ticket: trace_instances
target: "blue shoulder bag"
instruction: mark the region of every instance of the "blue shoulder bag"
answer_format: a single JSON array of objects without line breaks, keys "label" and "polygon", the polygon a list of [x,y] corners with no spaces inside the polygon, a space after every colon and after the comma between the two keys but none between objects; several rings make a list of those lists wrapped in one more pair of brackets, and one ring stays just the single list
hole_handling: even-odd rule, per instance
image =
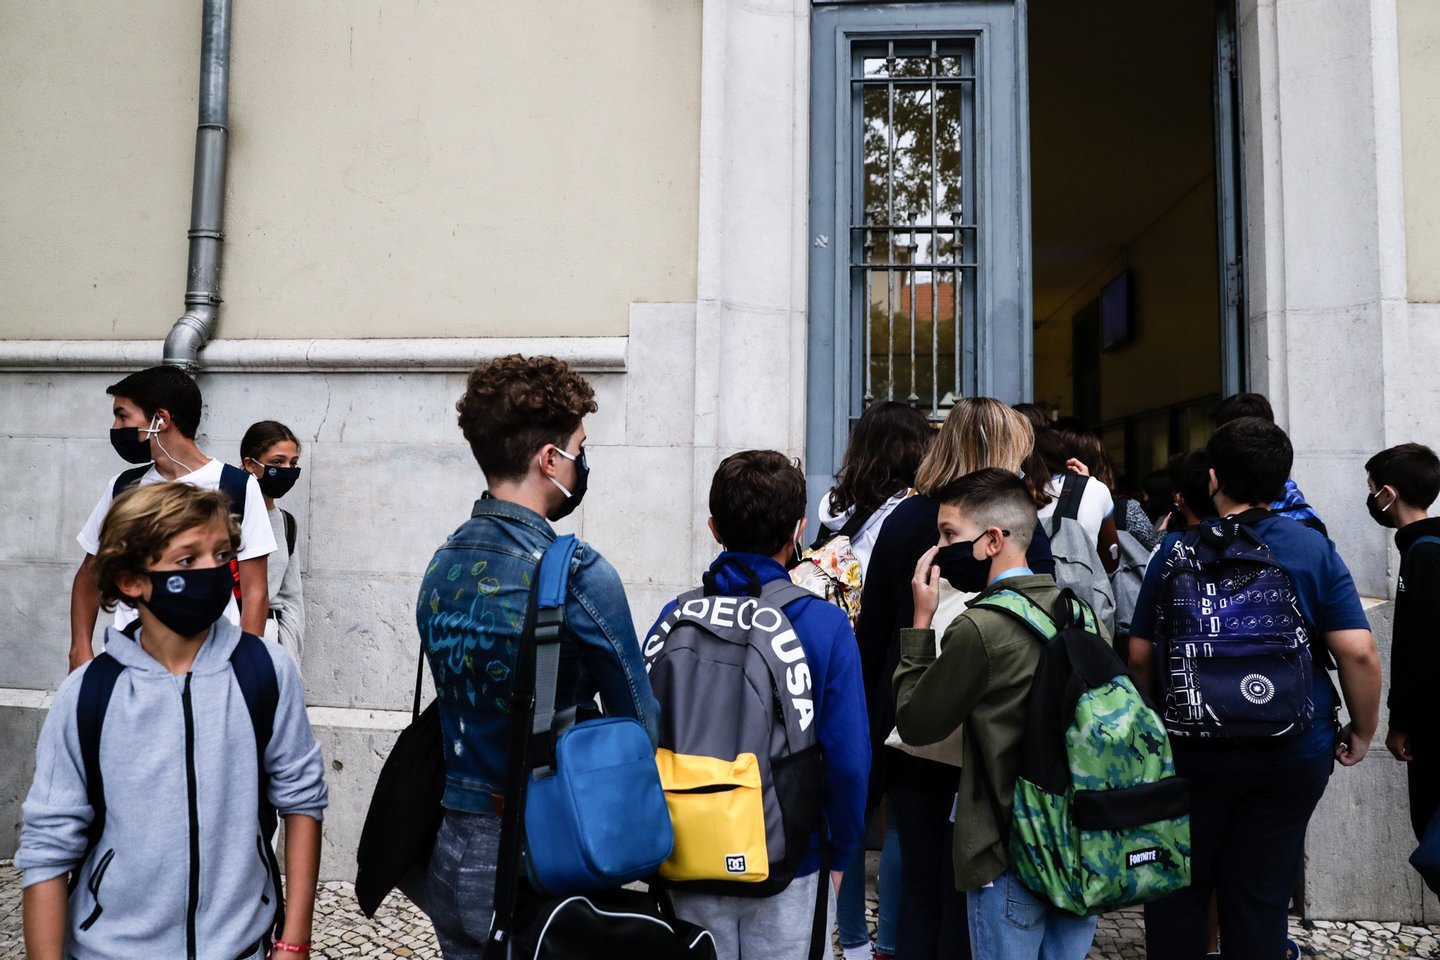
[{"label": "blue shoulder bag", "polygon": [[613,888],[654,874],[673,849],[673,833],[650,739],[644,727],[633,718],[607,717],[566,726],[567,717],[556,715],[555,704],[561,645],[566,639],[565,607],[569,570],[579,542],[570,534],[556,539],[547,549],[541,561],[520,656],[512,705],[511,787],[507,791],[507,814],[512,803],[523,811],[526,864],[530,882],[539,892],[554,894],[585,893]]}]

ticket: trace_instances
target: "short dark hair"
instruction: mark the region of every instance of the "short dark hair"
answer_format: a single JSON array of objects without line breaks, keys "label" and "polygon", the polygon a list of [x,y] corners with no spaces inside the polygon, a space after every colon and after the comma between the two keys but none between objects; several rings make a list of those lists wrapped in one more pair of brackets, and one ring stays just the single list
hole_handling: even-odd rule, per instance
[{"label": "short dark hair", "polygon": [[300,441],[289,427],[275,420],[267,420],[254,423],[248,428],[240,443],[240,452],[242,457],[257,461],[272,447],[278,443],[287,441],[295,443],[298,451]]},{"label": "short dark hair", "polygon": [[153,418],[159,409],[165,409],[182,435],[193,440],[198,429],[202,407],[201,393],[193,378],[176,366],[161,365],[135,372],[107,388],[106,393],[114,397],[128,400],[136,404],[148,418]]},{"label": "short dark hair", "polygon": [[1216,512],[1209,491],[1209,476],[1210,462],[1205,449],[1196,449],[1174,455],[1168,462],[1166,470],[1174,493],[1179,495],[1190,512],[1200,519],[1214,518]]},{"label": "short dark hair", "polygon": [[1012,539],[1019,546],[1026,547],[1030,544],[1037,522],[1037,508],[1027,484],[1016,474],[1003,469],[990,467],[967,474],[942,487],[934,495],[941,505],[953,506],[986,528],[993,526],[1009,531]]},{"label": "short dark hair", "polygon": [[489,481],[522,479],[527,473],[529,458],[548,443],[562,446],[579,427],[584,416],[599,409],[590,384],[564,362],[552,356],[525,357],[514,353],[482,364],[470,372],[465,393],[457,403],[458,422],[477,462]]},{"label": "short dark hair", "polygon": [[1427,446],[1412,442],[1393,446],[1374,455],[1365,464],[1366,472],[1377,487],[1389,485],[1394,488],[1400,499],[1410,506],[1421,509],[1428,508],[1440,494],[1440,458]]},{"label": "short dark hair", "polygon": [[806,514],[807,504],[805,476],[794,461],[775,450],[749,450],[731,455],[721,462],[712,480],[709,495],[709,509],[718,535],[726,549],[774,556],[790,541],[796,524]]},{"label": "short dark hair", "polygon": [[1293,448],[1285,431],[1272,422],[1258,417],[1242,417],[1229,422],[1217,429],[1205,448],[1220,491],[1233,501],[1240,504],[1268,504],[1282,498],[1293,463]]},{"label": "short dark hair", "polygon": [[1251,392],[1241,392],[1226,398],[1217,405],[1212,415],[1213,423],[1217,428],[1242,417],[1256,417],[1273,423],[1275,419],[1272,406],[1263,394]]}]

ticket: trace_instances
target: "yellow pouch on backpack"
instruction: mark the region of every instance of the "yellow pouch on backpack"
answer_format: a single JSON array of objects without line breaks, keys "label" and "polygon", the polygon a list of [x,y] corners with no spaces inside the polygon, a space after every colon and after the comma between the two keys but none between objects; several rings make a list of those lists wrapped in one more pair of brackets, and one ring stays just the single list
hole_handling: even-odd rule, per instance
[{"label": "yellow pouch on backpack", "polygon": [[741,882],[760,882],[769,878],[762,786],[757,756],[745,752],[731,761],[704,756],[680,754],[662,748],[656,752],[656,761],[674,832],[673,854],[659,867],[662,878],[679,881],[718,880]]}]

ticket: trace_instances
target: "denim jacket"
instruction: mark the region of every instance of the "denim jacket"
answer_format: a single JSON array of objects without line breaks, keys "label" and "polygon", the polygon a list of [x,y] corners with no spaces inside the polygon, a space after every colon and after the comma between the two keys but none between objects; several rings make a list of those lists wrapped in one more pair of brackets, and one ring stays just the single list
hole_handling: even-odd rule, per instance
[{"label": "denim jacket", "polygon": [[[446,770],[445,808],[478,814],[493,811],[493,794],[503,793],[506,773],[511,676],[540,556],[556,535],[548,522],[529,508],[487,496],[476,502],[471,515],[436,552],[423,577],[416,610],[417,625],[439,698]],[[566,613],[569,639],[563,644],[555,704],[557,711],[587,703],[598,693],[608,715],[636,717],[656,741],[659,709],[647,678],[622,583],[615,569],[589,545],[582,543],[574,555],[569,577]]]}]

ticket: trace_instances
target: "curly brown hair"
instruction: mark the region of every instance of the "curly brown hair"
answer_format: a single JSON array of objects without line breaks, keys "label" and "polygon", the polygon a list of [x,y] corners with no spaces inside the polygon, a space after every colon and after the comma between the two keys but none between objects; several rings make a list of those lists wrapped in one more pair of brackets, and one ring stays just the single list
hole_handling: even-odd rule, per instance
[{"label": "curly brown hair", "polygon": [[239,525],[232,514],[230,498],[224,492],[203,489],[179,481],[140,486],[125,492],[114,500],[102,524],[94,566],[103,609],[111,612],[120,601],[134,606],[119,590],[117,579],[123,573],[145,575],[148,567],[161,556],[172,539],[193,527],[221,523],[229,533],[232,550],[237,549],[240,538]]},{"label": "curly brown hair", "polygon": [[469,373],[466,392],[457,403],[458,422],[475,458],[489,481],[518,480],[526,475],[530,458],[546,443],[561,446],[578,429],[584,416],[599,410],[590,384],[563,361],[551,356],[526,357],[514,353],[482,364]]}]

